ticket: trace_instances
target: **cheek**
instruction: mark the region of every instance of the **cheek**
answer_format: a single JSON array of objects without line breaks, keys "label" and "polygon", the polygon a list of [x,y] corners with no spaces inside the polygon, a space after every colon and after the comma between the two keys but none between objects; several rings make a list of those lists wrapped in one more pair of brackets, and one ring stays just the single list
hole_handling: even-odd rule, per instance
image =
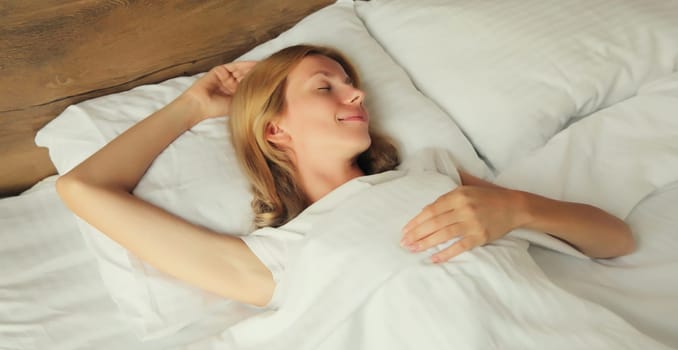
[{"label": "cheek", "polygon": [[286,122],[289,131],[292,135],[317,132],[321,132],[325,129],[329,128],[336,127],[336,122],[335,117],[336,109],[333,103],[324,99],[308,99],[300,103],[290,103],[287,110],[288,118]]},{"label": "cheek", "polygon": [[337,105],[331,99],[327,98],[316,98],[314,99],[309,99],[299,107],[303,114],[307,116],[319,119],[326,120],[334,120],[335,115],[337,111]]}]

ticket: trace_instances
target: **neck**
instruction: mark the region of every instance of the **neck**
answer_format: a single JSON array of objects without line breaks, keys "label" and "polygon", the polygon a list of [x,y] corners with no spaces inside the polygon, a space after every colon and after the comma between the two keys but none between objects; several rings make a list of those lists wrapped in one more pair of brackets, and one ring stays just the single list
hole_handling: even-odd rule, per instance
[{"label": "neck", "polygon": [[[364,173],[357,164],[355,160],[340,162],[331,162],[327,160],[321,163],[317,162],[301,162],[297,163],[297,169],[300,183],[309,200],[313,203],[320,199],[341,185],[353,179],[364,175]],[[302,167],[298,164],[313,164],[313,166]]]}]

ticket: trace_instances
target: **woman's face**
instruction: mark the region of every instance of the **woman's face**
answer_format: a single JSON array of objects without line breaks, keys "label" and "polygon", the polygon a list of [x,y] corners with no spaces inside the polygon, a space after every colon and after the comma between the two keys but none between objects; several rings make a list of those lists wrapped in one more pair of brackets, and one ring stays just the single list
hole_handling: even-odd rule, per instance
[{"label": "woman's face", "polygon": [[[304,58],[288,75],[285,94],[286,106],[280,118],[274,124],[273,130],[268,130],[269,139],[292,151],[296,159],[316,159],[320,157],[327,159],[353,159],[368,148],[371,142],[368,130],[369,115],[363,106],[364,92],[354,87],[350,79],[340,64],[326,56],[312,55]],[[274,138],[278,131],[279,139]]]}]

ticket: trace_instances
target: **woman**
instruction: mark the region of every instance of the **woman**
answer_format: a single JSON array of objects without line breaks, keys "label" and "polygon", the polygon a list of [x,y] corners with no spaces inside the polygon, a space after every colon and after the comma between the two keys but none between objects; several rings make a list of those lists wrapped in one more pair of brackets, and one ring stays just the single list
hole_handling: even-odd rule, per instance
[{"label": "woman", "polygon": [[[253,204],[257,227],[281,225],[347,181],[366,175],[392,169],[398,164],[397,151],[386,139],[370,131],[368,113],[363,104],[365,96],[354,68],[341,54],[331,49],[302,45],[285,49],[260,62],[235,62],[215,67],[172,102],[131,128],[57,181],[57,190],[67,206],[79,216],[158,269],[201,288],[228,298],[259,306],[267,305],[276,286],[272,274],[241,238],[220,234],[190,223],[132,195],[132,191],[158,154],[182,133],[207,118],[229,114],[233,140],[238,156],[252,184],[255,197]],[[592,257],[611,257],[630,253],[635,247],[628,227],[620,220],[599,209],[586,205],[556,201],[527,193],[501,188],[460,171],[462,185],[425,208],[404,227],[401,245],[413,251],[421,251],[456,237],[461,240],[431,257],[434,262],[443,262],[465,251],[492,241],[519,227],[548,232]]]}]

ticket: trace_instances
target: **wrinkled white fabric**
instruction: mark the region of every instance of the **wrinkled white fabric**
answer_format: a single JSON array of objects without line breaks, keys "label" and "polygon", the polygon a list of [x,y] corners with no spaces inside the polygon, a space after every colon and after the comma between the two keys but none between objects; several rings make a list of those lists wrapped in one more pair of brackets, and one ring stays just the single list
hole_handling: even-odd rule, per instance
[{"label": "wrinkled white fabric", "polygon": [[290,241],[287,248],[289,262],[276,289],[278,308],[240,323],[230,330],[239,349],[369,349],[378,348],[401,349],[425,348],[484,349],[554,349],[663,349],[662,345],[640,333],[618,316],[600,306],[571,295],[549,281],[527,252],[528,241],[508,237],[465,253],[448,262],[438,265],[430,263],[428,258],[436,248],[415,255],[398,246],[402,226],[425,205],[456,186],[454,179],[436,172],[394,171],[351,180],[310,207],[296,219],[277,230],[300,236],[298,240]]},{"label": "wrinkled white fabric", "polygon": [[[265,227],[241,238],[272,273],[274,281],[278,284],[282,283],[282,276],[288,263],[290,255],[296,253],[291,250],[295,243],[316,231],[329,229],[326,217],[332,209],[351,196],[374,185],[382,184],[403,176],[421,176],[425,173],[441,181],[446,178],[445,182],[435,189],[431,195],[426,194],[434,188],[427,188],[436,182],[426,177],[415,179],[407,183],[422,181],[422,184],[402,190],[411,192],[407,199],[407,213],[396,213],[391,206],[396,203],[383,202],[366,208],[362,203],[351,207],[353,211],[345,216],[345,221],[352,220],[356,226],[369,224],[359,219],[369,215],[386,216],[383,221],[396,222],[401,225],[393,229],[392,243],[400,240],[396,235],[408,220],[412,218],[426,205],[433,202],[436,198],[452,190],[461,183],[452,155],[443,149],[424,149],[406,160],[398,167],[399,171],[366,176],[351,181],[338,188],[307,209],[292,221],[280,228]],[[511,232],[509,236],[525,240],[546,248],[581,258],[587,258],[577,250],[547,234],[529,230],[519,229]],[[274,309],[279,306],[281,296],[277,291],[267,306]],[[452,244],[456,239],[442,244],[435,249],[441,250]],[[368,226],[359,230],[372,229]],[[395,187],[392,191],[401,191]],[[399,219],[394,221],[396,214]]]}]

